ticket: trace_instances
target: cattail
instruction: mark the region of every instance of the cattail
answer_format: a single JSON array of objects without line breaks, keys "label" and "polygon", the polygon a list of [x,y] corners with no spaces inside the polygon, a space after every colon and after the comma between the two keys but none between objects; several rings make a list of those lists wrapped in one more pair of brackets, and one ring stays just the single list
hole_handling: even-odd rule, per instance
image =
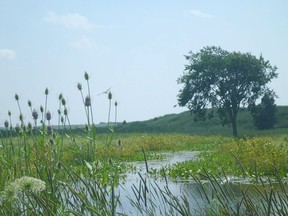
[{"label": "cattail", "polygon": [[43,106],[40,106],[40,112],[43,113],[44,111],[44,110]]},{"label": "cattail", "polygon": [[49,139],[49,143],[52,145],[54,145],[54,143],[53,139]]},{"label": "cattail", "polygon": [[29,122],[27,126],[28,130],[32,130],[32,124]]},{"label": "cattail", "polygon": [[54,139],[58,138],[57,137],[57,134],[56,133],[52,133],[53,140]]},{"label": "cattail", "polygon": [[10,118],[11,114],[11,111],[8,111],[8,115]]},{"label": "cattail", "polygon": [[48,125],[47,127],[47,131],[50,135],[53,131],[53,129],[51,125]]},{"label": "cattail", "polygon": [[118,105],[117,101],[115,101],[115,107],[119,106]]},{"label": "cattail", "polygon": [[85,126],[85,131],[89,131],[89,127],[86,123]]},{"label": "cattail", "polygon": [[18,94],[15,94],[15,100],[18,101],[19,99],[19,98]]},{"label": "cattail", "polygon": [[85,80],[89,80],[89,76],[87,72],[85,72],[84,75]]},{"label": "cattail", "polygon": [[9,123],[6,119],[4,123],[5,128],[8,128],[9,127]]},{"label": "cattail", "polygon": [[118,139],[117,144],[119,146],[123,145],[122,144],[122,143],[121,139]]},{"label": "cattail", "polygon": [[63,106],[67,105],[66,104],[66,101],[63,97],[61,101]]},{"label": "cattail", "polygon": [[45,90],[45,95],[48,95],[49,93],[49,91],[47,87]]},{"label": "cattail", "polygon": [[21,124],[21,127],[24,132],[26,132],[26,126],[23,124]]},{"label": "cattail", "polygon": [[110,90],[108,94],[108,99],[111,100],[112,98],[112,94]]},{"label": "cattail", "polygon": [[32,103],[29,99],[28,101],[28,106],[31,107],[32,107]]},{"label": "cattail", "polygon": [[50,111],[49,110],[46,114],[46,118],[49,122],[50,121],[52,116],[51,115]]},{"label": "cattail", "polygon": [[32,116],[34,120],[37,120],[38,118],[38,112],[34,109],[32,113]]},{"label": "cattail", "polygon": [[87,107],[91,106],[91,100],[89,96],[86,96],[85,100],[84,105]]},{"label": "cattail", "polygon": [[58,97],[59,100],[61,101],[63,97],[62,93],[60,93]]},{"label": "cattail", "polygon": [[15,130],[18,134],[21,130],[21,129],[18,123],[15,127]]},{"label": "cattail", "polygon": [[23,115],[21,113],[19,116],[19,119],[22,123],[23,121]]},{"label": "cattail", "polygon": [[77,87],[80,92],[82,90],[82,86],[81,83],[77,83]]},{"label": "cattail", "polygon": [[68,111],[66,107],[64,109],[64,115],[67,116],[68,115]]}]

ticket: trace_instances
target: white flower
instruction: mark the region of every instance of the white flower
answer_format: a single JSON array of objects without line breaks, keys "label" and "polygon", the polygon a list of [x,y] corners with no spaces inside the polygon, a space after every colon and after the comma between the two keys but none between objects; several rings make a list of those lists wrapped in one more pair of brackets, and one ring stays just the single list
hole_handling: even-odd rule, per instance
[{"label": "white flower", "polygon": [[3,196],[3,200],[6,200],[11,201],[17,198],[19,193],[22,192],[28,192],[38,193],[44,190],[45,190],[46,186],[45,187],[45,182],[39,179],[31,177],[25,176],[24,176],[20,178],[15,180],[16,181],[12,182],[7,186],[6,187],[2,194]]}]

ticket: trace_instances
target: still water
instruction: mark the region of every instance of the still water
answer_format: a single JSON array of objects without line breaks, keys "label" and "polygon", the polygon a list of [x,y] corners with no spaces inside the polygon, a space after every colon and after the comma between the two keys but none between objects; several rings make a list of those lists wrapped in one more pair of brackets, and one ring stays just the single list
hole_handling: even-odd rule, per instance
[{"label": "still water", "polygon": [[[224,191],[223,200],[227,199],[227,204],[230,209],[236,209],[237,204],[240,211],[241,211],[245,208],[242,201],[240,201],[243,197],[242,191],[248,191],[256,201],[261,194],[265,190],[269,191],[273,187],[277,188],[280,184],[262,183],[258,185],[252,184],[250,180],[226,176],[222,182],[218,182],[214,185],[209,181],[201,181],[201,185],[193,180],[179,181],[172,181],[171,179],[155,178],[155,176],[146,174],[146,167],[145,162],[135,162],[130,163],[136,167],[136,172],[128,173],[126,180],[116,189],[116,194],[119,194],[121,206],[118,206],[117,211],[126,215],[183,215],[183,213],[178,212],[177,209],[185,209],[190,213],[186,215],[206,215],[205,209],[208,205],[210,209],[219,207],[219,199],[213,199],[215,196],[215,187],[219,187],[219,191]],[[182,151],[184,152],[164,153],[162,160],[156,160],[148,161],[148,169],[159,169],[173,163],[196,159],[199,152],[195,151]],[[205,197],[205,193],[209,198],[209,203]],[[205,188],[205,192],[203,194],[203,188]],[[242,203],[240,207],[238,203]],[[260,213],[262,207],[260,205]]]},{"label": "still water", "polygon": [[[184,199],[188,202],[194,215],[200,214],[202,207],[207,204],[201,198],[201,194],[199,191],[199,187],[195,181],[178,181],[178,182],[160,178],[146,174],[146,167],[145,162],[135,162],[130,163],[136,167],[136,171],[132,173],[128,173],[127,177],[120,187],[117,188],[117,193],[120,194],[120,201],[123,206],[118,208],[119,211],[129,215],[154,215],[152,214],[161,215],[181,215],[177,211],[167,204],[167,200],[169,200],[176,205],[180,203],[184,205]],[[148,161],[148,169],[161,169],[167,165],[188,160],[194,160],[199,152],[195,151],[181,151],[183,152],[163,153],[163,160],[154,160]],[[175,202],[177,196],[179,203]],[[158,192],[162,190],[162,193]],[[141,196],[137,195],[141,194]]]}]

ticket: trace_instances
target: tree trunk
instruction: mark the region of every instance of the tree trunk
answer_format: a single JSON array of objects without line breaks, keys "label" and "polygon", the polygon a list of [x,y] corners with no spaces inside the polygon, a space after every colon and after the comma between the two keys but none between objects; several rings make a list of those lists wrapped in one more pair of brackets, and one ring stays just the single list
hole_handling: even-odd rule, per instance
[{"label": "tree trunk", "polygon": [[234,117],[231,119],[233,131],[233,135],[236,139],[238,136],[237,121],[237,120],[236,116],[232,116]]},{"label": "tree trunk", "polygon": [[230,115],[231,122],[232,124],[233,131],[233,135],[236,139],[238,136],[237,121],[237,116],[238,112],[237,103],[235,102],[233,103],[232,101],[232,106],[229,111]]}]

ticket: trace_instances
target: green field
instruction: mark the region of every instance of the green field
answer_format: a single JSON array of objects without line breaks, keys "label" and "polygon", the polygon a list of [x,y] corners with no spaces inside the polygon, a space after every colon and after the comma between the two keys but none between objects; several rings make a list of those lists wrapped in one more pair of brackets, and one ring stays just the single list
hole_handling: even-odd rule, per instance
[{"label": "green field", "polygon": [[[192,151],[201,151],[197,160],[178,163],[165,167],[165,170],[150,170],[150,175],[162,177],[170,181],[183,179],[192,181],[197,180],[215,180],[210,176],[218,176],[222,178],[229,175],[248,178],[259,183],[264,178],[278,179],[281,183],[286,179],[288,171],[288,137],[285,129],[274,129],[269,132],[270,136],[262,136],[263,133],[267,135],[267,131],[256,132],[253,137],[247,137],[240,139],[235,139],[230,136],[212,135],[209,130],[205,136],[181,133],[122,133],[116,131],[120,128],[115,128],[108,133],[96,133],[97,129],[93,128],[89,131],[78,133],[73,130],[62,130],[49,133],[44,127],[30,130],[27,128],[17,133],[8,130],[1,132],[0,167],[1,215],[94,215],[118,215],[116,208],[120,204],[113,188],[118,186],[125,178],[125,173],[133,171],[133,166],[127,165],[127,161],[134,161],[155,159],[162,160],[161,152]],[[151,124],[162,119],[150,120]],[[170,198],[175,201],[176,197],[169,194]],[[144,196],[139,190],[139,196]],[[207,212],[212,209],[206,207]],[[206,130],[202,129],[201,135]],[[171,205],[168,201],[165,205]],[[78,187],[81,182],[82,187]],[[224,211],[232,211],[228,209]]]},{"label": "green field", "polygon": [[[141,133],[145,132],[150,133],[186,133],[196,135],[215,135],[232,136],[232,128],[229,124],[223,126],[219,118],[216,113],[212,118],[202,121],[194,122],[194,115],[189,111],[178,114],[171,114],[159,117],[149,120],[145,121],[131,122],[120,126],[117,130],[118,132],[129,133]],[[239,111],[238,121],[239,134],[241,137],[246,136],[254,136],[267,134],[284,133],[288,127],[288,106],[278,106],[277,109],[276,118],[277,122],[273,128],[277,130],[270,130],[260,131],[255,128],[253,124],[253,120],[251,114],[247,109],[243,109]],[[103,128],[102,131],[99,127],[99,131],[103,132]]]},{"label": "green field", "polygon": [[[169,185],[176,181],[184,181],[196,183],[203,195],[195,202],[204,202],[197,211],[197,215],[252,215],[256,212],[260,215],[268,215],[272,212],[276,214],[288,214],[288,204],[285,183],[287,179],[288,167],[288,107],[278,107],[277,116],[277,123],[274,129],[259,131],[254,128],[251,116],[245,108],[239,113],[238,124],[240,137],[236,139],[232,137],[232,131],[230,125],[223,126],[219,118],[215,116],[206,121],[194,122],[193,117],[189,112],[168,115],[141,122],[131,122],[115,125],[110,122],[110,127],[98,127],[93,123],[90,97],[83,100],[88,123],[84,126],[78,126],[70,125],[66,101],[59,95],[61,124],[51,127],[50,123],[51,113],[47,117],[46,106],[42,110],[42,121],[37,126],[38,116],[34,118],[35,124],[25,124],[19,104],[21,126],[9,127],[12,123],[6,122],[0,133],[0,215],[131,215],[135,214],[144,215],[157,215],[160,211],[155,203],[162,202],[161,214],[168,215],[192,215],[195,210],[186,199],[185,195],[176,196],[169,190]],[[198,155],[196,159],[168,165],[160,169],[149,169],[149,160],[156,160],[160,161],[164,159],[163,153],[167,152],[174,153],[180,151],[197,151]],[[226,179],[231,178],[248,179],[250,184],[262,185],[265,190],[258,190],[257,198],[247,190],[242,190],[242,197],[230,200],[231,192],[222,189],[230,182]],[[123,197],[118,192],[124,183],[129,173],[137,172],[134,161],[143,161],[146,165],[146,173],[139,173],[138,180],[130,186],[132,196],[128,197],[130,209],[121,209]],[[166,182],[166,187],[162,188],[151,180],[156,178]],[[17,103],[20,97],[14,95]],[[278,190],[272,187],[276,182]],[[47,103],[48,88],[45,92]],[[281,207],[276,203],[281,200]],[[31,101],[29,106],[32,112]]]}]

